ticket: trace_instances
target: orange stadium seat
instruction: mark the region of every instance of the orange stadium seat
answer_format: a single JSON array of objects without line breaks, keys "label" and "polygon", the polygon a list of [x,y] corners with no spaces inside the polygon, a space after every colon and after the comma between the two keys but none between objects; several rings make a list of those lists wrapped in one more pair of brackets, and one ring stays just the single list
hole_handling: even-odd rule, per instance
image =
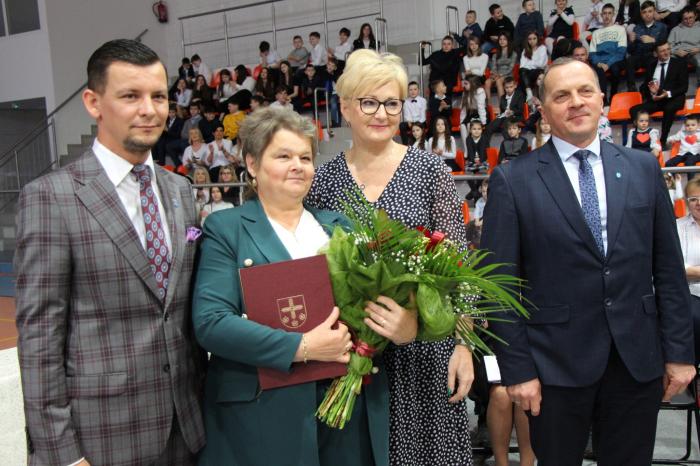
[{"label": "orange stadium seat", "polygon": [[577,41],[581,40],[580,39],[580,27],[577,21],[574,21],[573,25],[572,26],[572,31],[573,39]]},{"label": "orange stadium seat", "polygon": [[610,108],[607,117],[611,124],[622,123],[622,143],[625,144],[627,136],[627,124],[631,121],[630,108],[634,106],[642,103],[642,97],[640,92],[620,92],[613,95],[612,98]]},{"label": "orange stadium seat", "polygon": [[464,174],[465,165],[464,152],[463,150],[459,149],[458,149],[456,153],[456,156],[455,161],[457,164],[461,169],[461,171],[453,171],[452,174]]},{"label": "orange stadium seat", "polygon": [[492,147],[488,147],[487,150],[487,161],[489,165],[489,171],[488,169],[489,176],[491,173],[495,168],[498,164],[498,148]]},{"label": "orange stadium seat", "polygon": [[461,109],[459,108],[452,108],[451,115],[451,128],[452,132],[459,132],[461,123],[460,118]]},{"label": "orange stadium seat", "polygon": [[470,220],[470,211],[468,203],[464,200],[462,203],[462,210],[464,222],[466,224],[468,224]]},{"label": "orange stadium seat", "polygon": [[676,218],[679,218],[683,217],[687,214],[686,211],[686,204],[684,199],[677,199],[674,203],[674,212],[676,216]]}]

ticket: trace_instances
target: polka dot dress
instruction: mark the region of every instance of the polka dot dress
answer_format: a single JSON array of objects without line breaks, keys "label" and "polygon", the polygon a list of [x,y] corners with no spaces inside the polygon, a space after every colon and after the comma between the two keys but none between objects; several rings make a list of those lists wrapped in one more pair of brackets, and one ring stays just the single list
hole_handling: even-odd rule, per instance
[{"label": "polka dot dress", "polygon": [[[454,347],[453,341],[449,339],[439,342],[419,342],[399,347],[391,345],[384,351],[390,386],[390,465],[395,466],[463,466],[472,464],[467,407],[464,401],[453,405],[448,403],[447,374],[448,363]],[[453,181],[445,164],[436,156],[415,148],[409,148],[393,177],[374,205],[387,211],[390,217],[400,220],[409,227],[425,226],[432,231],[441,231],[454,240],[467,244],[459,201]],[[345,190],[357,185],[349,170],[343,152],[318,169],[306,201],[312,206],[323,209],[341,211]]]}]

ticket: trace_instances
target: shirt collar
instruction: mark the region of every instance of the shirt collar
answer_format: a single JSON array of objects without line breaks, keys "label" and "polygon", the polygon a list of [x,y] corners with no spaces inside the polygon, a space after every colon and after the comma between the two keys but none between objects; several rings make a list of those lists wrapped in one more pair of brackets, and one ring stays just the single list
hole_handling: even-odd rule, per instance
[{"label": "shirt collar", "polygon": [[[92,149],[105,171],[109,179],[115,187],[119,186],[130,173],[134,165],[115,153],[108,149],[95,138]],[[156,180],[156,175],[153,160],[150,151],[145,163],[151,170],[151,178],[153,184]]]},{"label": "shirt collar", "polygon": [[574,153],[580,150],[587,150],[592,153],[595,158],[600,157],[600,140],[597,136],[587,147],[581,148],[571,144],[561,139],[552,134],[551,139],[563,163],[566,162],[572,157]]}]

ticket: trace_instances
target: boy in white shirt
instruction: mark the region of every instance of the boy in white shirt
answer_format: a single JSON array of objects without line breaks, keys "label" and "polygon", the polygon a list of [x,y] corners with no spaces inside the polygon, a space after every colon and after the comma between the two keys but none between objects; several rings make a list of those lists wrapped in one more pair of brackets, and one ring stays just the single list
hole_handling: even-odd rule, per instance
[{"label": "boy in white shirt", "polygon": [[342,27],[339,32],[339,44],[334,48],[329,48],[328,51],[329,56],[333,56],[335,58],[338,71],[342,73],[344,69],[346,57],[349,52],[352,52],[353,48],[352,43],[348,40],[351,33],[349,29]]},{"label": "boy in white shirt", "polygon": [[275,91],[275,96],[276,100],[269,105],[271,107],[280,108],[293,109],[293,105],[289,101],[287,90],[285,86],[278,86]]},{"label": "boy in white shirt", "polygon": [[310,56],[311,64],[316,68],[317,72],[322,72],[322,68],[326,66],[327,60],[327,52],[320,43],[320,33],[315,31],[309,34],[309,42],[311,47]]},{"label": "boy in white shirt", "polygon": [[417,82],[413,81],[408,84],[408,97],[405,102],[403,108],[403,122],[400,123],[400,131],[402,144],[408,144],[412,124],[418,122],[424,125],[426,120],[427,102],[425,98],[419,95],[419,87]]}]

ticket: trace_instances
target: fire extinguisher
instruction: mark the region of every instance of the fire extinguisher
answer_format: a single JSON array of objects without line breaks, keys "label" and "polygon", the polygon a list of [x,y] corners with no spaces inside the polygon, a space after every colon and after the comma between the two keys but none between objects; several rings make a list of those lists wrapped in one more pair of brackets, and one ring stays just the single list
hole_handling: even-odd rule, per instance
[{"label": "fire extinguisher", "polygon": [[168,23],[168,14],[167,7],[164,1],[158,0],[153,4],[152,9],[154,14],[157,18],[160,23]]}]

